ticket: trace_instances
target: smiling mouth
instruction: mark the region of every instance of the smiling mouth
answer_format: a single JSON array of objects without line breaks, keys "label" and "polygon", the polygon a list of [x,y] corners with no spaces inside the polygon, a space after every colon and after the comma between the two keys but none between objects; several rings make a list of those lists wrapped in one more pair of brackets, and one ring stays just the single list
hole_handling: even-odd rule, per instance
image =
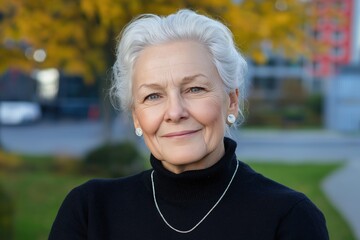
[{"label": "smiling mouth", "polygon": [[174,132],[163,135],[163,137],[169,138],[174,137],[178,137],[187,136],[195,133],[199,131],[200,130],[186,130],[188,131],[184,131]]}]

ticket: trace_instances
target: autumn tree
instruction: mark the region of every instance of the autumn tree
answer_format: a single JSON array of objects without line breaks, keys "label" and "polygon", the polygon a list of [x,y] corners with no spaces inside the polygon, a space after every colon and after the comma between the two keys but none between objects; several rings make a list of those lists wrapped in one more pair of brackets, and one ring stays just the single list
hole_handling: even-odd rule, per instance
[{"label": "autumn tree", "polygon": [[[0,73],[11,67],[15,67],[27,71],[37,68],[55,67],[67,73],[82,75],[88,83],[109,80],[109,72],[114,61],[116,38],[125,24],[138,14],[145,13],[168,14],[182,8],[189,8],[214,17],[226,23],[233,32],[240,49],[248,56],[258,62],[266,62],[266,54],[263,50],[264,43],[274,51],[280,51],[284,55],[292,57],[302,55],[307,52],[306,42],[307,40],[304,28],[309,20],[307,9],[310,3],[304,0],[240,0],[236,1],[228,0],[126,0],[64,0],[58,1],[36,0],[0,0]],[[35,50],[43,49],[46,54],[45,62],[36,62],[33,58]]]},{"label": "autumn tree", "polygon": [[[136,15],[149,12],[160,14],[167,14],[184,7],[196,9],[205,14],[209,14],[227,23],[233,32],[242,51],[257,61],[262,61],[265,57],[261,47],[264,42],[271,42],[272,48],[276,50],[282,50],[286,56],[297,56],[304,53],[307,40],[303,30],[309,20],[306,8],[309,3],[298,0],[243,0],[238,3],[226,0],[185,0],[181,1],[167,0],[74,0],[51,1],[41,0],[28,1],[24,0],[0,0],[0,53],[1,59],[0,72],[12,66],[27,70],[37,68],[56,67],[65,71],[83,75],[88,81],[92,81],[106,72],[113,62],[115,38],[126,23]],[[46,61],[35,64],[32,60],[32,53],[37,49],[45,49],[47,54]]]}]

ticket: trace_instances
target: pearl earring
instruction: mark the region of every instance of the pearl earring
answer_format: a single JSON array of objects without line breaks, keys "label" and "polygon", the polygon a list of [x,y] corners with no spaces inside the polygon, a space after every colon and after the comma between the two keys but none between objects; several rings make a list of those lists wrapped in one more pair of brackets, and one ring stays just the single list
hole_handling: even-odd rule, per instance
[{"label": "pearl earring", "polygon": [[135,130],[135,134],[139,137],[141,137],[143,134],[143,132],[141,128],[136,128]]},{"label": "pearl earring", "polygon": [[227,119],[228,123],[232,124],[235,123],[236,119],[235,115],[233,114],[229,114],[227,117]]}]

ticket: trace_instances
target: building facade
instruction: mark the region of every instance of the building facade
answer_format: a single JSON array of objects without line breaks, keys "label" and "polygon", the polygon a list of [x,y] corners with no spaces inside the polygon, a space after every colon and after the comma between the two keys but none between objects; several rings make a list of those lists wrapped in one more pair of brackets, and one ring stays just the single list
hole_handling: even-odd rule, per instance
[{"label": "building facade", "polygon": [[313,28],[313,35],[314,39],[318,44],[314,50],[311,63],[311,74],[315,80],[322,81],[330,77],[336,73],[340,66],[351,63],[355,49],[353,49],[355,37],[354,27],[356,0],[316,0],[314,3],[315,22]]}]

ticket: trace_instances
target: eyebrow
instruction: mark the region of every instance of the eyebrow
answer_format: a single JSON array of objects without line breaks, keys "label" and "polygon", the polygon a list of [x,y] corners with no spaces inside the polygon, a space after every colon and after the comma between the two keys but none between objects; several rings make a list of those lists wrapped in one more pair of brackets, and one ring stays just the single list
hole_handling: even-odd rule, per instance
[{"label": "eyebrow", "polygon": [[198,74],[191,76],[187,76],[182,79],[182,83],[186,83],[184,84],[188,83],[201,76],[206,78],[206,76],[202,74]]},{"label": "eyebrow", "polygon": [[[203,77],[207,78],[206,77],[205,75],[200,73],[201,74],[197,74],[190,76],[186,76],[182,78],[181,83],[186,84],[191,82],[195,79],[199,77]],[[142,88],[160,88],[160,85],[156,83],[150,83],[148,84],[144,83],[139,86],[138,90]]]}]

